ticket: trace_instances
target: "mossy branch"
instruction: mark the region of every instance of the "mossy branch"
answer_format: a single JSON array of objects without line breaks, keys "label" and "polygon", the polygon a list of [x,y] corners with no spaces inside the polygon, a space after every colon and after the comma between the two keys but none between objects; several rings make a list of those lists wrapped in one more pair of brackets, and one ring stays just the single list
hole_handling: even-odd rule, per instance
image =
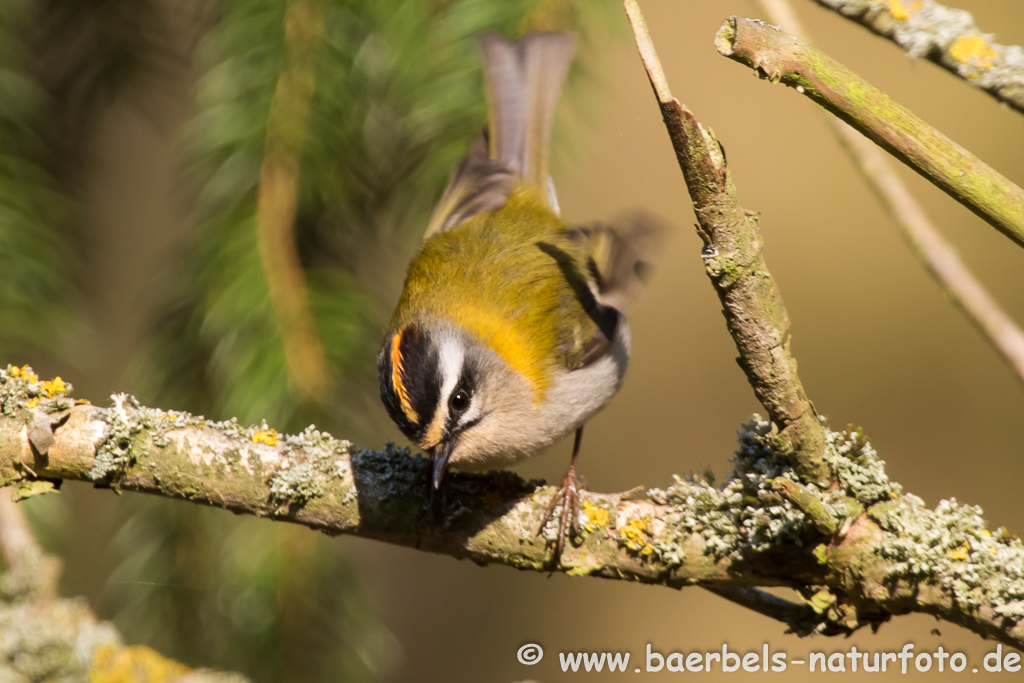
[{"label": "mossy branch", "polygon": [[790,350],[790,323],[786,306],[762,256],[763,242],[757,226],[758,216],[741,207],[722,149],[712,130],[697,121],[695,115],[673,98],[638,6],[631,0],[625,3],[640,53],[651,82],[698,218],[698,232],[705,245],[702,254],[708,274],[720,298],[728,327],[739,352],[739,361],[757,397],[778,429],[777,449],[786,453],[802,476],[823,486],[831,477],[822,460],[825,443],[823,428],[798,376],[796,361]]},{"label": "mossy branch", "polygon": [[[957,563],[975,558],[990,562],[999,556],[999,549],[984,550],[971,539],[998,539],[1020,549],[1020,541],[1001,530],[995,535],[980,525],[952,545],[942,540],[946,524],[937,521],[951,512],[959,518],[968,509],[944,500],[936,511],[915,519],[911,510],[924,511],[919,499],[890,484],[860,430],[840,434],[824,429],[803,392],[788,345],[788,316],[761,255],[762,244],[753,216],[740,207],[721,147],[714,135],[672,96],[637,1],[624,0],[626,11],[697,214],[707,268],[722,301],[729,326],[751,385],[776,424],[795,414],[800,418],[782,429],[766,423],[745,425],[733,472],[721,493],[740,496],[742,487],[757,480],[757,495],[746,497],[758,510],[734,527],[779,533],[788,523],[774,516],[782,509],[799,515],[801,533],[816,533],[818,541],[801,541],[824,569],[824,577],[799,564],[790,565],[790,586],[800,586],[811,610],[824,617],[815,630],[831,633],[880,622],[901,611],[922,611],[958,623],[989,637],[1019,643],[1024,634],[1024,556],[1020,553],[1007,565],[993,564],[992,584],[981,592],[1009,590],[1014,597],[997,605],[962,604],[979,587],[974,573],[964,573]],[[695,481],[678,481],[669,494],[652,491],[652,499],[693,506],[682,518],[720,530]],[[769,597],[735,587],[723,596],[755,610],[780,614],[791,608],[772,605]],[[749,459],[760,447],[773,455],[752,468]],[[802,550],[774,558],[784,564],[802,556]],[[771,470],[770,459],[777,464],[782,454],[789,466]],[[799,633],[798,617],[789,617],[792,628]],[[760,567],[751,567],[757,576],[765,578]],[[704,585],[721,594],[720,585]],[[762,556],[744,552],[744,559]],[[980,509],[972,510],[980,523]],[[788,440],[778,438],[793,430]]]},{"label": "mossy branch", "polygon": [[716,35],[716,45],[720,53],[757,71],[762,77],[794,88],[849,124],[958,201],[1019,245],[1024,246],[1024,190],[838,62],[805,42],[757,20],[729,17]]},{"label": "mossy branch", "polygon": [[[840,119],[827,116],[828,125],[861,174],[864,181],[879,199],[892,218],[904,240],[954,305],[959,308],[1012,369],[1020,383],[1024,386],[1024,332],[994,298],[960,257],[954,245],[943,236],[890,163],[883,151]],[[760,4],[771,22],[802,40],[810,42],[805,30],[787,0],[761,0]]]},{"label": "mossy branch", "polygon": [[1015,109],[1024,113],[1024,49],[1015,45],[1004,46],[994,42],[991,35],[980,30],[969,12],[944,6],[933,0],[815,0],[819,5],[831,9],[895,43],[911,57],[928,59]]},{"label": "mossy branch", "polygon": [[[648,490],[646,499],[584,492],[580,519],[585,533],[563,552],[560,572],[678,587],[693,585],[710,587],[747,606],[786,620],[796,632],[845,633],[908,612],[928,612],[1015,647],[1024,647],[1024,544],[1004,532],[988,532],[978,509],[944,501],[934,512],[887,480],[883,464],[859,431],[825,432],[824,462],[835,477],[826,487],[801,478],[789,462],[772,448],[779,440],[770,423],[754,419],[743,426],[732,472],[720,488],[700,479],[677,479],[669,488]],[[138,491],[304,525],[332,534],[351,534],[490,564],[547,572],[553,527],[537,533],[553,488],[524,481],[509,472],[453,476],[432,509],[428,506],[429,461],[390,446],[383,451],[360,449],[311,428],[297,435],[282,435],[265,425],[250,427],[141,406],[129,396],[117,395],[111,408],[98,408],[70,400],[66,382],[40,382],[28,367],[0,369],[0,483],[35,492],[39,481],[77,480],[120,491]],[[745,587],[790,586],[808,598],[804,605],[772,600]]]}]

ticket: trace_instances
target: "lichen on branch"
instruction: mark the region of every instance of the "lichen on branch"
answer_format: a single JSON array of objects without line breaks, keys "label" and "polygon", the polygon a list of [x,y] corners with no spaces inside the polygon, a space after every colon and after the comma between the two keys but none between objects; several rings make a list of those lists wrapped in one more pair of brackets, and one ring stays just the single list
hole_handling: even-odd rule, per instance
[{"label": "lichen on branch", "polygon": [[[756,586],[791,586],[809,598],[802,610],[735,591],[730,597],[750,598],[752,608],[783,615],[796,632],[845,633],[911,611],[932,613],[1020,648],[1024,639],[1024,545],[1004,531],[988,532],[978,509],[946,501],[933,513],[885,477],[884,466],[860,431],[824,432],[823,461],[835,478],[823,487],[802,477],[790,461],[776,450],[778,436],[770,422],[755,417],[741,428],[732,470],[720,487],[707,475],[679,477],[668,487],[649,490],[645,498],[584,492],[580,523],[584,533],[564,550],[559,572],[671,586],[701,585],[720,591]],[[356,535],[491,564],[549,572],[549,542],[538,531],[554,489],[505,472],[454,475],[430,507],[429,460],[389,444],[384,450],[361,449],[311,427],[296,435],[279,434],[266,424],[245,426],[234,420],[216,422],[181,412],[152,409],[120,395],[108,409],[74,402],[66,390],[47,396],[34,372],[9,366],[0,372],[0,483],[7,485],[73,479],[123,491],[144,492],[308,526],[332,534]],[[120,457],[112,468],[96,468],[97,459],[114,440]]]},{"label": "lichen on branch", "polygon": [[[934,614],[1005,642],[1022,642],[1024,621],[1014,613],[1022,607],[1024,558],[1019,539],[985,533],[980,511],[947,502],[933,513],[886,478],[884,468],[859,429],[839,434],[823,428],[812,408],[798,411],[796,422],[790,408],[809,405],[788,349],[788,316],[761,255],[761,241],[754,216],[740,207],[721,147],[712,132],[672,96],[637,1],[625,0],[626,11],[697,214],[707,270],[722,300],[729,329],[741,354],[740,361],[756,394],[769,411],[773,423],[785,425],[776,435],[768,424],[741,432],[741,444],[750,437],[777,460],[784,453],[792,470],[765,471],[773,459],[763,457],[744,463],[742,446],[729,481],[721,490],[693,491],[694,481],[680,480],[666,492],[651,492],[654,500],[687,508],[676,527],[699,523],[721,547],[731,547],[735,535],[743,538],[759,560],[783,546],[788,557],[776,558],[782,566],[802,556],[794,547],[808,548],[817,561],[816,572],[798,564],[788,566],[790,585],[798,584],[813,611],[823,617],[815,629],[826,634],[881,622],[893,615],[916,610]],[[779,32],[758,22],[731,18],[719,33],[716,44],[725,55],[734,49],[740,31]],[[1011,571],[977,570],[982,551],[999,558],[1004,545],[1009,549]],[[769,599],[742,591],[725,596],[758,611],[771,608]],[[735,506],[751,500],[757,512],[738,521]],[[785,67],[764,70],[773,78],[785,78]],[[748,57],[756,52],[757,40],[744,43]],[[737,480],[756,487],[735,490]],[[935,555],[949,552],[949,563]]]},{"label": "lichen on branch", "polygon": [[1015,45],[1002,45],[996,42],[993,35],[979,29],[970,13],[964,10],[947,7],[932,0],[815,0],[819,5],[833,10],[897,44],[911,57],[928,59],[1019,111],[1024,113],[1024,49]]}]

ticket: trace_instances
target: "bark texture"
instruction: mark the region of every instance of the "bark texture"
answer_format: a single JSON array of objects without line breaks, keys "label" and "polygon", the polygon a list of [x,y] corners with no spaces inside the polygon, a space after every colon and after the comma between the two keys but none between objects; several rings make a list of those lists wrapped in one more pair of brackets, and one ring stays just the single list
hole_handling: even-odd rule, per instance
[{"label": "bark texture", "polygon": [[[1016,647],[1024,646],[1024,545],[1004,531],[987,531],[978,509],[945,501],[934,512],[886,478],[883,465],[861,433],[825,431],[824,463],[835,476],[827,487],[803,480],[786,458],[772,450],[779,438],[770,423],[755,418],[743,426],[732,472],[721,487],[699,478],[679,478],[666,489],[651,489],[641,501],[621,494],[583,493],[581,520],[585,534],[564,550],[559,572],[678,587],[697,585],[726,590],[754,586],[790,586],[806,595],[806,605],[782,609],[749,592],[729,596],[788,620],[797,632],[845,633],[913,610],[934,614]],[[312,428],[296,435],[282,435],[265,425],[245,426],[141,406],[129,396],[117,395],[108,409],[74,402],[64,381],[41,382],[28,367],[0,369],[0,483],[18,487],[20,497],[43,494],[64,479],[91,482],[101,488],[148,493],[304,525],[332,534],[351,534],[471,560],[479,564],[499,564],[547,573],[553,525],[536,534],[554,489],[504,472],[481,475],[454,475],[432,509],[428,504],[429,460],[389,446],[382,451],[359,449]]]}]

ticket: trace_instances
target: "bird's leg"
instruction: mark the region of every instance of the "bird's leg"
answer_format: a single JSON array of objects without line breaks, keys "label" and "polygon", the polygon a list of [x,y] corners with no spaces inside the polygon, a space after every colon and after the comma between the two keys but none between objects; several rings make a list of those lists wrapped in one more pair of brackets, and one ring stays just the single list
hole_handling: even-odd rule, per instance
[{"label": "bird's leg", "polygon": [[552,562],[552,567],[559,564],[567,533],[570,529],[576,536],[582,535],[578,520],[580,509],[580,500],[579,491],[583,489],[584,485],[582,478],[577,475],[575,466],[579,454],[583,428],[579,427],[576,431],[570,465],[562,481],[559,489],[552,498],[545,515],[538,533],[542,533],[544,529],[552,518],[556,508],[561,502],[562,508],[559,520],[559,525]]}]

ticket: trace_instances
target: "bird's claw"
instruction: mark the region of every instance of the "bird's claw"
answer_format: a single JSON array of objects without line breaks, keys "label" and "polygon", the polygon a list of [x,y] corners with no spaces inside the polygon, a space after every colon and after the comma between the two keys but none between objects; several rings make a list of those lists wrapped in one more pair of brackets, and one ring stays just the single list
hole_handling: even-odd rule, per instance
[{"label": "bird's claw", "polygon": [[555,546],[551,562],[552,567],[558,567],[568,531],[578,537],[582,535],[582,530],[579,524],[580,502],[580,492],[583,488],[582,483],[576,473],[574,466],[570,466],[561,483],[560,487],[551,498],[537,535],[542,534],[547,525],[553,518],[555,510],[561,502],[562,508],[559,516],[558,533],[554,542]]}]

